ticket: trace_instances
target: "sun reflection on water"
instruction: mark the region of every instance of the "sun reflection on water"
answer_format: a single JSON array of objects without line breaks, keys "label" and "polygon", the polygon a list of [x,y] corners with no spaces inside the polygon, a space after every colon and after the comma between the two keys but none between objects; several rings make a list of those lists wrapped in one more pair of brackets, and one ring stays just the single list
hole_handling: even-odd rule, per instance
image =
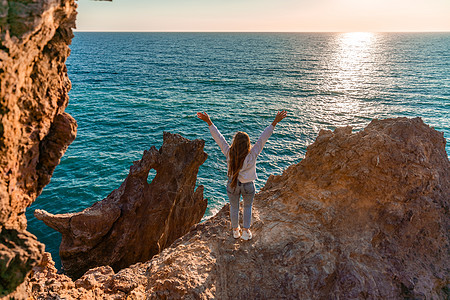
[{"label": "sun reflection on water", "polygon": [[368,109],[361,101],[361,91],[369,94],[371,89],[371,81],[375,75],[377,66],[377,34],[365,32],[354,32],[347,33],[337,34],[329,57],[328,70],[322,87],[331,97],[327,97],[328,107],[327,111],[330,119],[334,123],[345,123],[346,115],[350,114],[353,115],[359,111]]},{"label": "sun reflection on water", "polygon": [[347,33],[337,36],[337,42],[338,46],[336,54],[336,58],[339,62],[339,67],[340,75],[347,75],[346,78],[350,75],[351,79],[358,79],[354,76],[358,76],[358,72],[365,71],[369,69],[367,64],[372,62],[372,56],[374,52],[374,48],[373,45],[375,41],[375,35],[372,33],[367,33]]},{"label": "sun reflection on water", "polygon": [[375,50],[373,46],[375,42],[375,35],[372,33],[361,33],[347,33],[337,36],[337,48],[335,54],[335,58],[337,70],[336,74],[337,89],[345,91],[360,89],[362,83],[367,80],[373,71],[374,53]]}]

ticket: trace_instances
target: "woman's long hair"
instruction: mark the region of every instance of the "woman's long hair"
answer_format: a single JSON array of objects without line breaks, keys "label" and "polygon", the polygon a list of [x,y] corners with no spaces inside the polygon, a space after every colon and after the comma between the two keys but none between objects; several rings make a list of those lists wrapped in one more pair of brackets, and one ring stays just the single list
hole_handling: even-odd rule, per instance
[{"label": "woman's long hair", "polygon": [[231,179],[231,183],[230,186],[234,188],[237,184],[239,172],[243,165],[245,159],[251,148],[250,139],[247,133],[238,131],[235,135],[231,146],[229,152],[229,158],[228,175]]}]

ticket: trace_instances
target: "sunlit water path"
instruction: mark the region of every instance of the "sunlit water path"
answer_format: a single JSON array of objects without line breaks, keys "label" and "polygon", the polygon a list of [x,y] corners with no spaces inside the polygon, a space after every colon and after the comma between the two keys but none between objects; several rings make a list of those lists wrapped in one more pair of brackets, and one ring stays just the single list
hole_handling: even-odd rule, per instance
[{"label": "sunlit water path", "polygon": [[209,202],[205,218],[209,217],[226,203],[226,161],[210,136],[206,125],[195,117],[197,110],[207,111],[226,138],[230,140],[236,130],[248,131],[254,143],[262,130],[272,121],[277,110],[286,109],[289,115],[276,129],[259,158],[257,188],[261,188],[270,174],[280,174],[287,166],[300,162],[308,145],[312,143],[321,128],[333,129],[338,126],[352,125],[357,131],[366,126],[371,119],[403,116],[412,117],[420,116],[428,124],[443,132],[448,142],[450,135],[450,33],[399,34],[345,33],[341,34],[226,33],[85,33],[77,32],[71,46],[72,52],[67,64],[69,75],[73,85],[67,110],[78,121],[78,135],[56,169],[51,182],[27,212],[30,231],[43,241],[59,265],[58,251],[60,235],[32,217],[32,210],[39,208],[55,213],[79,211],[104,198],[124,180],[133,161],[140,159],[143,151],[154,145],[161,147],[163,131],[177,132],[190,139],[201,138],[206,140],[205,151],[210,155],[198,173],[198,183],[205,186],[205,196]]}]

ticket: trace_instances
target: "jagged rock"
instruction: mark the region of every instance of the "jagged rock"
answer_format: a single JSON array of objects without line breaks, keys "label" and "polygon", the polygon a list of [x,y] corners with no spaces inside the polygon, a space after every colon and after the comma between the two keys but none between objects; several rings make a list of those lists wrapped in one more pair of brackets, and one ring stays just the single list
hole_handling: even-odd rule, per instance
[{"label": "jagged rock", "polygon": [[[445,149],[445,140],[442,134],[425,125],[421,119],[398,118],[372,122],[362,131],[353,134],[350,127],[339,128],[334,131],[321,131],[314,144],[308,147],[306,157],[299,164],[291,166],[278,176],[270,176],[264,188],[255,196],[254,209],[253,239],[249,241],[235,240],[231,234],[227,205],[213,217],[202,223],[147,262],[137,264],[120,272],[128,275],[120,277],[119,285],[129,287],[123,294],[110,289],[111,284],[99,285],[95,290],[99,294],[108,292],[111,297],[129,297],[133,299],[395,299],[448,299],[450,249],[449,248],[450,220],[448,216],[450,188],[450,164]],[[32,296],[45,298],[51,291],[44,290]],[[58,294],[68,294],[66,289],[52,291]],[[112,275],[102,282],[110,282]]]},{"label": "jagged rock", "polygon": [[[190,141],[179,135],[165,132],[163,144],[159,151],[154,146],[143,154],[143,158],[131,166],[129,175],[120,187],[112,192],[108,197],[79,213],[53,215],[41,210],[35,210],[35,216],[49,226],[62,233],[62,242],[60,248],[60,254],[63,268],[71,277],[78,278],[89,269],[98,266],[109,265],[116,271],[129,266],[134,263],[148,260],[185,233],[203,217],[208,202],[203,197],[203,186],[195,187],[199,166],[206,160],[207,154],[203,151],[204,141],[200,140]],[[156,175],[151,183],[146,182],[151,169],[156,169]]]},{"label": "jagged rock", "polygon": [[[12,1],[0,0],[0,238],[2,242],[0,254],[0,296],[10,293],[20,283],[31,268],[39,262],[43,249],[34,236],[26,232],[25,210],[35,199],[49,181],[53,171],[67,147],[75,139],[76,129],[76,122],[64,111],[68,102],[68,92],[71,86],[67,73],[65,62],[70,52],[69,47],[73,34],[72,29],[75,25],[76,5],[74,0],[62,0]],[[15,298],[27,297],[16,293]],[[12,247],[11,241],[20,241]],[[12,277],[11,270],[16,272]]]}]

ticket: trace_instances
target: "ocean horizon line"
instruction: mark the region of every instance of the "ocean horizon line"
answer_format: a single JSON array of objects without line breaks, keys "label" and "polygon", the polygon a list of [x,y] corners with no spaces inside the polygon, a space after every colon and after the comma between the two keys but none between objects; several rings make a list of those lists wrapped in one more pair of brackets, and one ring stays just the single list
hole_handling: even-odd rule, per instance
[{"label": "ocean horizon line", "polygon": [[73,32],[82,32],[115,33],[450,33],[450,30],[416,31],[412,30],[408,31],[227,31],[229,30],[219,31],[214,30],[212,31],[205,31],[187,30],[183,31],[175,30],[82,30],[74,29]]}]

